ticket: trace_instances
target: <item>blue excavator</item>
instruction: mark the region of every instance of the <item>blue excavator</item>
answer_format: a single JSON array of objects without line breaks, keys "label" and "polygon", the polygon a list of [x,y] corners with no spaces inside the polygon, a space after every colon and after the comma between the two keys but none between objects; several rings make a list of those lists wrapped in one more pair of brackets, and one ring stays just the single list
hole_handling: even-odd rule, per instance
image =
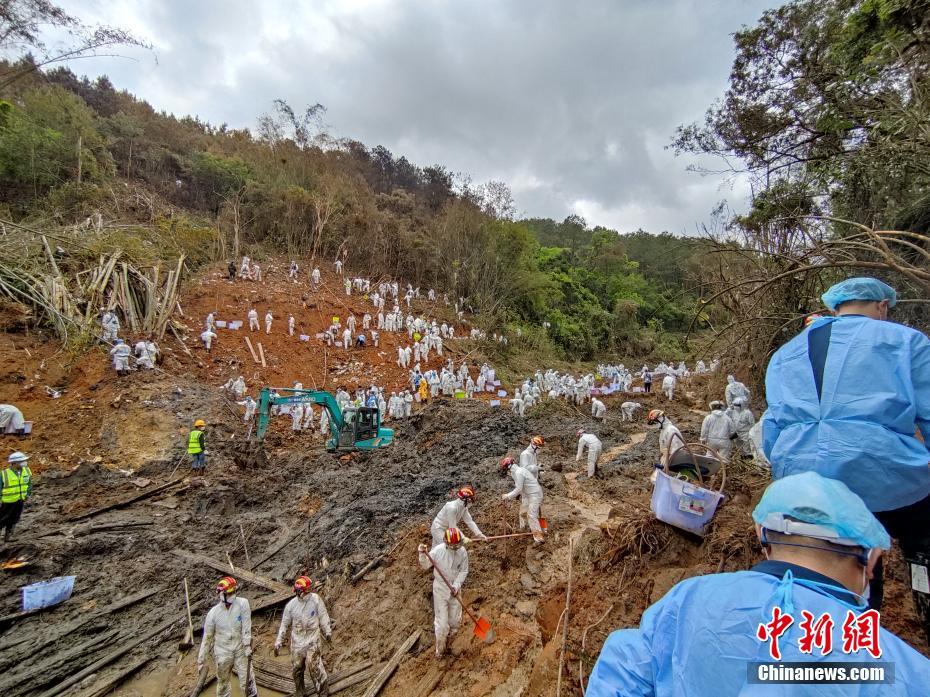
[{"label": "blue excavator", "polygon": [[328,411],[331,436],[327,441],[326,447],[329,452],[360,450],[373,450],[393,443],[393,429],[381,427],[379,408],[349,406],[342,410],[332,394],[322,391],[288,388],[266,388],[261,389],[258,411],[257,441],[262,441],[268,427],[272,407],[278,405],[303,404],[316,404]]}]

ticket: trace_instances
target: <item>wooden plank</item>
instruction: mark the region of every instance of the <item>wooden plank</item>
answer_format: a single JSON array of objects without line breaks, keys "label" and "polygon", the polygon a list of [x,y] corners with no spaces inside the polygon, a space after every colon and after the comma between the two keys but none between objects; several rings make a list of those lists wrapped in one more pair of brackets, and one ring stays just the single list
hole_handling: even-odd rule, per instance
[{"label": "wooden plank", "polygon": [[183,482],[184,477],[179,477],[169,482],[127,499],[114,503],[73,516],[66,518],[70,522],[86,519],[114,509],[121,508],[141,500],[149,498]]},{"label": "wooden plank", "polygon": [[[85,616],[48,634],[36,645],[29,647],[31,653],[35,654],[44,647],[73,632],[85,624],[93,620],[132,605],[166,589],[162,587],[154,590],[146,590],[134,595],[129,596],[99,610],[91,612]],[[26,638],[0,645],[0,651],[4,651],[13,646],[23,643],[28,643],[30,639]]]},{"label": "wooden plank", "polygon": [[420,681],[414,694],[414,697],[430,697],[444,676],[446,671],[439,666],[433,666],[430,672]]},{"label": "wooden plank", "polygon": [[[187,619],[186,610],[166,621],[115,651],[90,664],[86,667],[40,695],[39,697],[56,697],[98,670],[117,660],[143,643],[169,629],[174,625]],[[191,607],[199,609],[207,601],[201,601]]]},{"label": "wooden plank", "polygon": [[7,626],[6,625],[11,624],[20,619],[26,617],[43,612],[57,608],[69,601],[66,600],[61,603],[32,610],[25,611],[21,611],[2,616],[0,616],[0,630]]},{"label": "wooden plank", "polygon": [[[387,664],[383,663],[373,665],[369,663],[368,666],[359,670],[355,669],[340,672],[330,676],[328,680],[330,695],[369,680],[379,672]],[[288,677],[283,677],[276,673],[256,668],[255,672],[256,682],[261,686],[289,695],[293,694],[294,686],[293,680],[290,676],[290,670],[288,666]],[[318,694],[311,680],[305,686],[305,697],[314,697]]]},{"label": "wooden plank", "polygon": [[285,592],[292,593],[292,589],[287,585],[253,573],[243,568],[233,566],[231,571],[229,564],[198,554],[175,548],[171,553],[181,558],[213,568],[224,573],[230,573],[239,581],[244,580],[275,592]]},{"label": "wooden plank", "polygon": [[270,559],[301,535],[309,532],[309,521],[296,531],[288,535],[274,546],[266,553],[255,561],[250,569],[253,570]]},{"label": "wooden plank", "polygon": [[120,670],[109,678],[94,685],[92,691],[81,697],[103,697],[141,668],[152,660],[155,656],[146,656],[132,662],[129,666]]},{"label": "wooden plank", "polygon": [[259,360],[257,355],[248,336],[243,336],[246,343],[253,358],[254,363],[258,364]]},{"label": "wooden plank", "polygon": [[[250,608],[252,613],[254,613],[285,602],[294,596],[294,590],[289,588],[288,589],[269,594],[256,599],[254,603],[250,601]],[[321,584],[315,584],[318,586]]]},{"label": "wooden plank", "polygon": [[267,367],[264,353],[262,344],[261,342],[257,342],[258,349],[262,367],[265,368]]},{"label": "wooden plank", "polygon": [[364,693],[362,697],[375,697],[389,680],[407,653],[417,642],[421,634],[421,630],[417,629],[404,641],[381,671],[380,670]]}]

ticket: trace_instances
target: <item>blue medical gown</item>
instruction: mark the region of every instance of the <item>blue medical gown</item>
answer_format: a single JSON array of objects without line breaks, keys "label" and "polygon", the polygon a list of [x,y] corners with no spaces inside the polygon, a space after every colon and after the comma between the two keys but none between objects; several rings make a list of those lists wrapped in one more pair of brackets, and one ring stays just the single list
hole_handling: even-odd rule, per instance
[{"label": "blue medical gown", "polygon": [[[762,572],[744,571],[691,578],[678,584],[644,613],[639,628],[614,631],[608,638],[590,675],[585,697],[729,697],[806,695],[825,697],[913,696],[930,694],[930,661],[884,628],[879,633],[882,656],[877,660],[864,650],[852,655],[843,653],[842,626],[849,608],[827,592],[794,584],[790,586],[794,622],[780,638],[781,661],[894,662],[895,683],[891,685],[804,685],[748,684],[746,667],[749,661],[770,662],[769,643],[755,637],[759,624],[770,622],[781,578]],[[833,652],[824,657],[816,646],[811,654],[802,654],[798,647],[802,609],[812,613],[815,619],[828,612],[833,620]]]},{"label": "blue medical gown", "polygon": [[[924,334],[895,323],[854,316],[820,319],[777,351],[769,363],[766,376],[767,413],[763,425],[763,448],[775,479],[810,470],[844,482],[873,512],[897,509],[930,496],[930,452],[915,436],[915,424],[926,441],[930,438],[930,342]],[[823,376],[822,397],[818,399],[813,370],[808,354],[808,331],[827,322],[833,323]]]}]

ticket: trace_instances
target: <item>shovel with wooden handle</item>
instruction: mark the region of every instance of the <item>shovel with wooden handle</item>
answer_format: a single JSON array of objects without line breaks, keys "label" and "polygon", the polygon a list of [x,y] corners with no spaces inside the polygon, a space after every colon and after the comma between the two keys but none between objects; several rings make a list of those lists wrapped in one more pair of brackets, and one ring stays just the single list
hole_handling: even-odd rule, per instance
[{"label": "shovel with wooden handle", "polygon": [[185,576],[184,581],[185,598],[188,622],[188,627],[185,635],[182,641],[179,643],[178,650],[182,652],[189,650],[193,645],[193,627],[192,620],[189,597],[189,591],[187,579]]},{"label": "shovel with wooden handle", "polygon": [[472,538],[464,537],[464,542],[467,544],[474,542],[490,541],[495,540],[528,536],[532,536],[533,532],[524,532],[522,533],[515,533],[492,536],[487,536],[484,538]]},{"label": "shovel with wooden handle", "polygon": [[488,620],[483,617],[476,617],[465,604],[448,580],[445,575],[433,560],[428,551],[422,552],[430,562],[434,569],[459,603],[465,612],[474,624],[473,634],[484,642],[489,643],[494,640],[494,633]]}]

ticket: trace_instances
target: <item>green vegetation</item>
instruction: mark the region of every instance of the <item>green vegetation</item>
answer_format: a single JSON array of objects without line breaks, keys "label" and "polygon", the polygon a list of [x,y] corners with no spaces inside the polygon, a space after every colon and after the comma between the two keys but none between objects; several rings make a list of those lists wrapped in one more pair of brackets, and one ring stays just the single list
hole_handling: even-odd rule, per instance
[{"label": "green vegetation", "polygon": [[320,129],[323,107],[317,104],[300,114],[279,100],[273,113],[263,116],[255,133],[168,115],[125,92],[117,91],[106,77],[89,82],[60,67],[46,72],[30,69],[28,57],[15,64],[0,63],[0,73],[23,76],[0,91],[0,217],[37,228],[98,222],[90,246],[115,247],[136,261],[185,254],[189,264],[274,252],[331,260],[341,248],[347,250],[349,267],[375,276],[390,275],[465,298],[489,332],[504,330],[511,340],[508,348],[495,345],[497,352],[531,350],[553,358],[588,359],[607,354],[638,355],[661,351],[664,358],[677,357],[683,350],[673,336],[687,329],[697,300],[687,283],[694,245],[687,240],[640,231],[627,235],[603,228],[591,228],[577,215],[563,220],[511,220],[512,200],[506,186],[496,181],[476,187],[458,183],[442,165],[421,168],[379,146],[370,148],[352,140],[334,140]]}]

